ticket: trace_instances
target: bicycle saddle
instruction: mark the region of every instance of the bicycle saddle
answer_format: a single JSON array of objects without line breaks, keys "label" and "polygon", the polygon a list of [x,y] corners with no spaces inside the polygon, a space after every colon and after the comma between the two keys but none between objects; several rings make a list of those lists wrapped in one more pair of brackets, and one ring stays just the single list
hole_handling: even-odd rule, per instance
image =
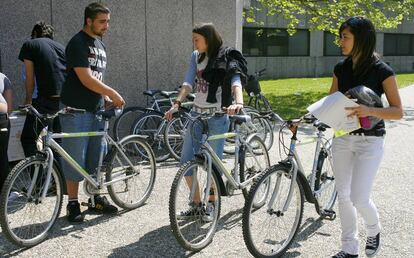
[{"label": "bicycle saddle", "polygon": [[165,97],[168,98],[169,98],[173,95],[174,95],[178,94],[178,91],[161,91],[160,94]]},{"label": "bicycle saddle", "polygon": [[330,128],[330,126],[317,120],[313,123],[314,127],[315,127],[320,131],[324,131],[328,128]]},{"label": "bicycle saddle", "polygon": [[143,92],[143,94],[148,96],[152,97],[156,94],[160,92],[160,90],[147,90]]}]

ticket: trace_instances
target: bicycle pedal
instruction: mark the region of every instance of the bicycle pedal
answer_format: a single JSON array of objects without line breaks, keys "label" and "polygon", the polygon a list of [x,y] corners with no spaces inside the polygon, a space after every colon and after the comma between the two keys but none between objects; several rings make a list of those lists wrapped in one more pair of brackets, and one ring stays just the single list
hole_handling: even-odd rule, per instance
[{"label": "bicycle pedal", "polygon": [[324,219],[333,221],[334,220],[336,219],[336,212],[332,210],[323,210],[321,213],[321,217]]},{"label": "bicycle pedal", "polygon": [[81,202],[81,206],[89,207],[92,208],[93,207],[91,203],[85,202]]}]

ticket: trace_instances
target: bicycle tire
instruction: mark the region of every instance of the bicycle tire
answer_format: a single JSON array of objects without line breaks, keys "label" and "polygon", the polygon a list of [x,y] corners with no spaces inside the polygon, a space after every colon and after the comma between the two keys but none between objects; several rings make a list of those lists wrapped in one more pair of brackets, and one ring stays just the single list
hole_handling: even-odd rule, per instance
[{"label": "bicycle tire", "polygon": [[136,106],[132,106],[124,109],[122,114],[115,120],[113,127],[113,136],[115,141],[118,141],[126,136],[130,135],[130,127],[131,129],[133,123],[139,115],[148,111],[148,110],[142,107]]},{"label": "bicycle tire", "polygon": [[[220,191],[218,179],[214,173],[212,175],[212,189],[215,184],[214,199],[215,199],[214,204],[215,210],[213,220],[209,222],[202,221],[205,214],[201,206],[191,219],[179,220],[177,213],[185,208],[186,209],[193,207],[189,203],[189,188],[184,175],[189,171],[196,168],[196,176],[200,175],[207,178],[207,172],[202,161],[193,160],[186,163],[179,169],[173,181],[169,198],[169,218],[172,231],[175,237],[181,246],[187,250],[192,251],[199,251],[201,250],[211,243],[217,228],[221,205]],[[197,189],[204,189],[206,181],[197,177],[198,182],[198,186],[203,185]],[[200,231],[199,235],[198,233],[194,231]],[[201,193],[201,201],[203,197]]]},{"label": "bicycle tire", "polygon": [[[249,152],[243,147],[239,157],[240,159],[239,165],[240,179],[242,183],[252,177],[256,175],[265,171],[270,165],[270,160],[268,151],[265,145],[260,137],[255,135],[247,139],[247,143],[253,148],[253,153]],[[255,205],[260,206],[264,199],[266,194],[268,193],[269,186],[263,189],[266,191],[263,194],[265,195],[258,199],[256,199]],[[249,197],[248,196],[250,187],[245,187],[242,191],[245,198]],[[261,159],[256,161],[254,158],[259,158],[257,157],[261,157]],[[247,158],[251,158],[248,160],[252,160],[253,157],[253,161],[247,161]],[[260,169],[264,164],[264,169],[260,170]]]},{"label": "bicycle tire", "polygon": [[[274,137],[273,130],[272,126],[268,120],[262,117],[258,111],[250,107],[244,108],[246,114],[251,117],[251,123],[254,127],[255,131],[264,142],[267,150],[270,150],[273,145]],[[224,153],[232,155],[235,151],[234,140],[236,139],[232,138],[226,138],[224,148]],[[247,123],[243,123],[240,127],[240,131],[239,133],[240,137],[244,137],[245,138],[252,133],[252,130]],[[231,122],[229,128],[229,132],[234,132],[234,122]]]},{"label": "bicycle tire", "polygon": [[[322,149],[318,157],[317,169],[315,181],[315,187],[316,197],[315,208],[320,216],[324,210],[332,210],[337,198],[337,193],[335,189],[335,178],[333,172],[332,164],[327,150]],[[325,184],[328,188],[318,193],[319,190],[325,186]]]},{"label": "bicycle tire", "polygon": [[[45,178],[47,171],[46,158],[38,154],[35,156],[29,157],[19,162],[12,170],[5,181],[1,192],[0,205],[0,222],[3,234],[13,243],[22,247],[31,247],[36,245],[45,240],[60,214],[63,198],[63,179],[58,168],[54,163],[52,172],[50,186],[45,199],[39,202],[39,198],[44,188]],[[36,182],[32,181],[34,168],[31,166],[39,167]],[[32,182],[34,185],[32,192],[33,196],[29,197],[28,191]],[[37,211],[41,212],[41,215],[33,215]],[[22,218],[22,223],[17,222],[19,218]],[[51,207],[44,208],[46,205]]]},{"label": "bicycle tire", "polygon": [[181,153],[183,145],[185,132],[185,127],[187,124],[188,119],[187,118],[183,116],[179,116],[174,118],[170,121],[167,124],[164,133],[164,141],[172,157],[178,161],[179,161],[181,157]]},{"label": "bicycle tire", "polygon": [[251,107],[247,107],[244,109],[247,114],[251,116],[252,122],[252,123],[255,127],[257,130],[256,134],[257,133],[263,141],[265,144],[267,149],[270,150],[273,145],[274,139],[274,128],[268,119],[264,118],[260,112],[260,111]]},{"label": "bicycle tire", "polygon": [[[140,165],[138,173],[132,170],[130,165],[125,163],[127,162],[118,149],[116,149],[114,153],[107,155],[111,155],[111,171],[106,173],[106,181],[108,182],[116,179],[116,177],[133,176],[125,180],[121,180],[108,186],[108,193],[115,204],[125,209],[134,209],[142,206],[149,197],[153,189],[156,177],[156,165],[154,155],[151,148],[146,141],[139,136],[135,135],[132,135],[122,139],[119,143],[125,154],[135,168]],[[138,186],[138,189],[129,189],[134,186]],[[147,155],[141,155],[144,151]],[[132,196],[132,199],[125,199]],[[135,175],[131,176],[133,172]],[[141,194],[141,189],[143,190]]]},{"label": "bicycle tire", "polygon": [[[251,188],[243,210],[242,222],[243,236],[246,245],[250,253],[255,257],[281,257],[286,251],[292,243],[298,232],[303,215],[304,195],[303,189],[298,179],[293,184],[293,191],[291,201],[286,212],[282,212],[281,210],[285,202],[292,182],[292,178],[290,174],[290,169],[283,165],[278,164],[271,167],[263,173]],[[256,193],[262,184],[267,182],[272,185],[271,194],[267,195],[266,203],[259,208],[253,206]],[[269,203],[275,193],[277,195],[272,205],[269,208]],[[293,220],[287,225],[280,226],[289,219]]]},{"label": "bicycle tire", "polygon": [[[162,124],[164,117],[161,113],[154,111],[150,111],[143,114],[138,117],[135,121],[131,129],[131,134],[134,134],[146,136],[148,144],[150,145],[154,153],[157,162],[161,162],[166,160],[170,157],[170,153],[167,148],[164,141],[164,134],[162,130],[158,135],[159,128]],[[164,128],[161,129],[164,130],[166,129]]]}]

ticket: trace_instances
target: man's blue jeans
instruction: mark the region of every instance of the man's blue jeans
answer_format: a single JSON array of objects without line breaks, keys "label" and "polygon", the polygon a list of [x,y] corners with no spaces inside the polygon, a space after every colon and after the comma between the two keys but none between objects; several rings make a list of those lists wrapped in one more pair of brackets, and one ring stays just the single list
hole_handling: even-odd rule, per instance
[{"label": "man's blue jeans", "polygon": [[[101,151],[106,151],[106,146],[101,146],[101,142],[102,136],[94,136],[90,137],[62,138],[62,143],[61,145],[66,152],[82,167],[91,174],[95,173],[99,162],[99,158]],[[98,131],[103,131],[104,125],[104,121],[98,121],[93,113],[87,112],[81,114],[61,115],[60,118],[62,128],[62,132],[66,133]],[[62,158],[62,167],[66,180],[81,182],[84,178],[64,160]]]},{"label": "man's blue jeans", "polygon": [[[195,123],[189,123],[185,133],[183,147],[181,156],[180,163],[183,164],[188,161],[193,159],[195,154],[199,152],[201,144],[202,132],[202,127],[201,123],[197,122]],[[213,135],[222,134],[227,132],[229,128],[229,119],[228,114],[220,117],[213,117],[208,120],[208,134]],[[224,143],[225,139],[221,139],[208,142],[220,159],[222,159],[223,155],[224,147]],[[198,113],[192,112],[192,115],[196,115]],[[185,175],[190,176],[191,172]]]}]

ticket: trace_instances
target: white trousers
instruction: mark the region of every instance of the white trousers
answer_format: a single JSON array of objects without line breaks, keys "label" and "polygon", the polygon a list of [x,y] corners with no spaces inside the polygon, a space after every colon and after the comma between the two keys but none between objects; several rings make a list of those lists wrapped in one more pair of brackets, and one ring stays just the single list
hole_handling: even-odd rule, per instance
[{"label": "white trousers", "polygon": [[336,188],[338,195],[339,214],[342,232],[341,238],[342,244],[342,250],[350,254],[358,254],[359,248],[357,220],[357,211],[363,217],[367,232],[367,236],[376,236],[380,231],[379,216],[375,205],[370,198],[373,183],[383,156],[384,150],[384,137],[351,135],[342,136],[334,138],[332,147],[333,159],[333,167],[335,178]]}]

